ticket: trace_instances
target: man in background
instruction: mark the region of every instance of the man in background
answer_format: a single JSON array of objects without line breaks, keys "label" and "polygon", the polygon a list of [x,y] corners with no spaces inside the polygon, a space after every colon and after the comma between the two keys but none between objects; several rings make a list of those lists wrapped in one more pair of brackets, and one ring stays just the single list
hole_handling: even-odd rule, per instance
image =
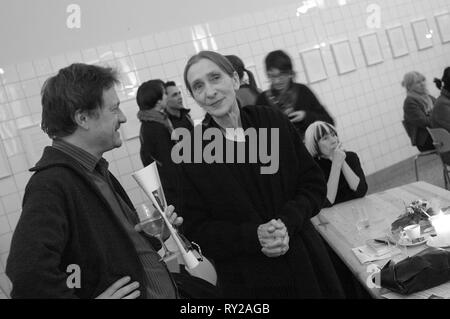
[{"label": "man in background", "polygon": [[170,121],[171,121],[174,128],[184,127],[190,130],[193,129],[193,122],[189,114],[190,110],[183,107],[183,101],[181,91],[174,81],[167,81],[165,85],[167,96],[166,112]]}]

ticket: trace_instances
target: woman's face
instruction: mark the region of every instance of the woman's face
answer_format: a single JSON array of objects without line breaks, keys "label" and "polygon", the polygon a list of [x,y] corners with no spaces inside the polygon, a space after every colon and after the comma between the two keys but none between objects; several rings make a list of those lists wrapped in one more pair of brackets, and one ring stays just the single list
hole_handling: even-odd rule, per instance
[{"label": "woman's face", "polygon": [[239,79],[236,73],[232,76],[231,76],[226,73],[217,65],[209,59],[201,59],[190,67],[187,74],[187,79],[192,91],[193,97],[202,108],[213,117],[222,117],[226,115],[235,108],[238,108],[236,97],[236,90],[239,89]]},{"label": "woman's face", "polygon": [[413,91],[420,94],[425,94],[426,92],[426,80],[423,78],[418,78],[411,87],[411,91]]},{"label": "woman's face", "polygon": [[272,88],[278,91],[283,92],[288,89],[292,79],[292,73],[290,72],[283,72],[276,68],[272,68],[267,71],[267,76],[271,83]]},{"label": "woman's face", "polygon": [[337,146],[339,142],[337,135],[333,133],[328,133],[330,134],[325,135],[319,140],[318,145],[320,154],[325,157],[330,157],[330,156],[333,152]]}]

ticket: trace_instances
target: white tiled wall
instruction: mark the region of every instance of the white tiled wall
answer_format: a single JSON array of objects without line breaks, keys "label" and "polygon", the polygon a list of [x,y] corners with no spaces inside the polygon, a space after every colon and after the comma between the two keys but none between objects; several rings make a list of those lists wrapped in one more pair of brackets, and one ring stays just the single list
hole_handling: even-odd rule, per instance
[{"label": "white tiled wall", "polygon": [[[0,285],[2,280],[12,234],[20,214],[23,191],[30,174],[26,170],[34,164],[28,161],[19,130],[30,125],[39,124],[41,110],[39,94],[43,81],[59,69],[73,62],[99,63],[115,66],[121,70],[123,84],[119,91],[122,100],[132,99],[139,84],[151,78],[159,78],[175,81],[182,85],[182,74],[187,58],[199,49],[215,49],[224,54],[235,54],[241,57],[247,65],[254,65],[262,88],[266,90],[268,83],[264,75],[263,60],[268,52],[275,49],[284,49],[293,58],[299,82],[307,82],[298,52],[322,43],[327,44],[321,49],[328,76],[326,80],[310,85],[336,120],[339,133],[347,149],[355,150],[360,156],[367,175],[416,154],[401,125],[404,91],[400,84],[403,74],[415,69],[426,75],[431,92],[435,97],[439,93],[432,85],[432,78],[441,76],[443,68],[450,64],[450,44],[443,45],[438,37],[434,15],[450,10],[448,0],[381,0],[377,2],[381,7],[381,29],[368,30],[366,23],[368,15],[366,8],[372,1],[361,0],[336,1],[328,0],[323,8],[312,8],[305,14],[296,17],[297,6],[293,5],[273,8],[186,27],[129,39],[114,43],[99,43],[97,47],[81,48],[76,51],[60,53],[46,57],[37,57],[32,61],[24,61],[15,65],[0,65],[3,71],[0,75],[0,135],[11,170],[11,175],[0,180]],[[136,205],[145,199],[136,184],[130,177],[131,172],[142,167],[139,157],[139,142],[135,137],[126,141],[122,147],[106,154],[113,172],[119,179]],[[350,41],[357,67],[356,71],[343,75],[338,75],[329,44],[345,38]],[[384,59],[383,63],[366,67],[358,36],[375,30],[378,35]],[[392,57],[385,29],[398,24],[403,25],[410,51],[409,55],[396,59]],[[432,48],[419,52],[409,23],[419,18],[426,18],[431,29],[435,30]],[[185,89],[185,101],[194,118],[201,118],[204,114],[187,94]]]}]

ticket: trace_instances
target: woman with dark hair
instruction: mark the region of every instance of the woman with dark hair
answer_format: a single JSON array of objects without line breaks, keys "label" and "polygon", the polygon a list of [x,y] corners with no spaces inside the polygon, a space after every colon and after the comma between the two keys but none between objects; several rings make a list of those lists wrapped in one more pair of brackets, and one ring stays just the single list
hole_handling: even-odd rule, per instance
[{"label": "woman with dark hair", "polygon": [[413,145],[417,147],[420,152],[434,149],[431,137],[426,128],[431,126],[431,116],[436,99],[429,94],[426,85],[426,77],[419,72],[413,71],[405,74],[401,85],[406,88],[407,94],[403,107],[404,115],[404,125]]},{"label": "woman with dark hair", "polygon": [[365,196],[368,188],[363,170],[362,170],[358,155],[354,152],[344,151],[338,137],[336,129],[331,125],[321,121],[317,121],[310,125],[306,130],[304,143],[310,154],[314,158],[321,168],[327,181],[327,198],[325,206],[329,207],[335,204],[346,201]]},{"label": "woman with dark hair", "polygon": [[[240,106],[255,105],[256,100],[260,92],[257,86],[253,73],[245,68],[243,61],[238,57],[234,55],[228,55],[224,57],[226,57],[230,62],[237,73],[240,81],[240,86],[236,93],[238,101],[240,102]],[[247,79],[245,78],[245,74],[247,75]]]},{"label": "woman with dark hair", "polygon": [[450,67],[447,67],[444,71],[442,79],[435,79],[434,81],[437,87],[441,91],[440,95],[436,101],[433,112],[432,117],[432,126],[435,128],[443,128],[450,132]]},{"label": "woman with dark hair", "polygon": [[[324,245],[310,220],[319,212],[325,199],[326,185],[321,171],[309,154],[289,120],[278,110],[266,106],[238,107],[236,91],[239,87],[239,78],[229,61],[217,52],[202,51],[189,59],[184,72],[185,83],[193,98],[207,113],[202,125],[194,129],[202,129],[204,136],[213,131],[218,132],[214,139],[214,144],[218,143],[224,146],[215,152],[219,161],[208,164],[204,161],[182,163],[183,181],[183,203],[181,207],[187,237],[199,244],[206,255],[214,260],[218,274],[218,283],[227,298],[334,298],[343,297],[342,287]],[[252,131],[262,147],[270,147],[280,161],[277,170],[268,174],[260,173],[265,165],[261,159],[254,161],[248,160],[255,143],[251,143],[248,131]],[[194,155],[204,154],[210,146],[209,140],[206,136]],[[194,144],[196,133],[188,140],[190,146]],[[237,159],[245,151],[244,161]],[[238,154],[234,153],[236,148],[241,150]]]},{"label": "woman with dark hair", "polygon": [[283,51],[277,50],[269,53],[265,59],[265,65],[267,76],[271,83],[270,89],[260,94],[256,103],[258,105],[269,105],[278,108],[286,114],[295,126],[303,140],[304,133],[309,125],[316,121],[323,121],[334,125],[334,120],[328,113],[311,90],[306,86],[302,84],[294,82],[295,74],[291,58]]}]

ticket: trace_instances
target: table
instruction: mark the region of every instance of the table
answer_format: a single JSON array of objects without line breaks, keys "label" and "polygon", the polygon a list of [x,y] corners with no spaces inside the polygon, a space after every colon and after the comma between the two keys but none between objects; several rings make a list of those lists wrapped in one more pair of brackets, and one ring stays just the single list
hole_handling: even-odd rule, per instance
[{"label": "table", "polygon": [[[383,288],[370,288],[367,284],[367,279],[370,274],[370,264],[361,264],[351,249],[365,244],[367,239],[385,235],[391,224],[395,219],[404,212],[404,202],[408,204],[417,199],[434,200],[439,201],[439,207],[446,207],[450,205],[450,192],[446,190],[424,182],[416,182],[377,193],[361,198],[338,204],[332,207],[323,209],[318,215],[311,219],[313,224],[322,236],[368,291],[375,299],[390,291]],[[365,209],[369,217],[370,227],[361,231],[357,230],[355,211],[361,207]],[[407,255],[412,256],[429,247],[426,244],[407,248]],[[380,267],[384,266],[390,258],[372,262]],[[393,257],[394,261],[398,261],[407,256],[402,256]]]}]

